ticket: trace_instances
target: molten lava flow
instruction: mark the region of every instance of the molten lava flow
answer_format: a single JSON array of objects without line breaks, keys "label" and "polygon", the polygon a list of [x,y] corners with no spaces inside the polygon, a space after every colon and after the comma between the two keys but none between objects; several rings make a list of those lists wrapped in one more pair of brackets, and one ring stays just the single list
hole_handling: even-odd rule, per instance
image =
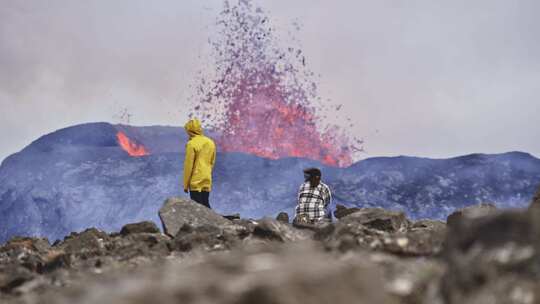
[{"label": "molten lava flow", "polygon": [[129,155],[133,157],[137,157],[144,156],[149,154],[146,150],[144,146],[131,141],[123,132],[119,132],[116,134],[118,142],[122,149],[126,151]]},{"label": "molten lava flow", "polygon": [[221,134],[217,142],[223,152],[243,152],[273,159],[288,157],[304,157],[320,161],[328,165],[344,167],[352,164],[354,150],[360,150],[353,145],[362,143],[350,139],[339,127],[326,125],[317,113],[323,106],[315,106],[316,101],[320,103],[316,84],[311,80],[314,74],[307,70],[305,58],[301,50],[290,47],[281,47],[273,35],[275,31],[269,24],[269,20],[261,9],[254,6],[251,0],[244,0],[234,6],[226,5],[218,20],[218,38],[210,41],[216,61],[210,74],[215,74],[215,79],[210,80],[202,78],[197,90],[196,103],[193,108],[192,115],[200,118]]}]

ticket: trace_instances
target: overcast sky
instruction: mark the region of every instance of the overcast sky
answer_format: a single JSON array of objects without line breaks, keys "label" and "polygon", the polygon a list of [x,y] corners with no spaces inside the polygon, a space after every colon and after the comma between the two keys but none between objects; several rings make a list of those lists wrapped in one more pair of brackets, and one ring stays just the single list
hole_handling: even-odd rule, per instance
[{"label": "overcast sky", "polygon": [[[295,21],[302,25],[296,35],[305,53],[309,68],[319,75],[320,97],[343,105],[343,111],[356,123],[350,133],[365,139],[365,157],[403,155],[441,158],[477,152],[494,153],[518,150],[540,155],[540,0],[425,0],[319,1],[309,0],[254,0],[268,12],[271,20],[285,37]],[[187,102],[197,72],[203,64],[210,62],[207,39],[214,28],[213,23],[223,4],[220,0],[145,1],[141,0],[90,1],[52,0],[34,1],[0,0],[0,160],[24,147],[42,135],[75,124],[98,121],[127,122],[120,115],[125,108],[132,114],[130,122],[136,125],[183,125],[187,116]]]}]

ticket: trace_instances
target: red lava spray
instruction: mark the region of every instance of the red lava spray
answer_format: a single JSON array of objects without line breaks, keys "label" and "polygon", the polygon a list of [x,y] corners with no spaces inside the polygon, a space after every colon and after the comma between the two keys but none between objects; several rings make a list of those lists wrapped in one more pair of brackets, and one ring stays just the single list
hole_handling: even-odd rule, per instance
[{"label": "red lava spray", "polygon": [[264,11],[256,6],[249,0],[241,0],[237,5],[231,5],[226,0],[224,10],[220,13],[217,23],[218,31],[217,38],[210,41],[215,62],[212,67],[213,80],[207,75],[201,78],[198,85],[191,116],[201,118],[205,124],[215,129],[221,136],[216,140],[222,152],[243,152],[273,159],[288,157],[304,157],[320,161],[327,165],[343,167],[352,165],[354,152],[361,150],[362,141],[349,138],[338,126],[324,125],[316,110],[324,108],[317,94],[317,84],[313,81],[314,75],[306,67],[306,59],[300,49],[289,47],[279,47],[269,20]]}]

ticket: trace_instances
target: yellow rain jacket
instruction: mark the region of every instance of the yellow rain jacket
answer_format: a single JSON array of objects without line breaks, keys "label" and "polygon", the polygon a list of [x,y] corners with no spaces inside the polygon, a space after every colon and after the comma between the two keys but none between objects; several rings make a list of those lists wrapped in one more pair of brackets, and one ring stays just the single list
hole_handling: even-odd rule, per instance
[{"label": "yellow rain jacket", "polygon": [[184,127],[190,138],[186,146],[184,166],[184,175],[183,182],[184,190],[188,189],[192,191],[211,191],[212,183],[212,170],[214,166],[216,157],[216,147],[214,142],[209,138],[204,136],[200,121],[194,119],[189,121]]}]

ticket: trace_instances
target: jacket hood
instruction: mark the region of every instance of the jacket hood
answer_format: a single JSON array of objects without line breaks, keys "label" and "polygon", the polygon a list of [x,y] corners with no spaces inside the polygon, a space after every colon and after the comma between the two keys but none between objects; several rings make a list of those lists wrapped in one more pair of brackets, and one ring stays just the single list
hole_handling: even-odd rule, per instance
[{"label": "jacket hood", "polygon": [[203,135],[203,132],[200,121],[196,119],[191,119],[193,120],[189,120],[184,127],[189,136],[192,137],[198,135]]}]

